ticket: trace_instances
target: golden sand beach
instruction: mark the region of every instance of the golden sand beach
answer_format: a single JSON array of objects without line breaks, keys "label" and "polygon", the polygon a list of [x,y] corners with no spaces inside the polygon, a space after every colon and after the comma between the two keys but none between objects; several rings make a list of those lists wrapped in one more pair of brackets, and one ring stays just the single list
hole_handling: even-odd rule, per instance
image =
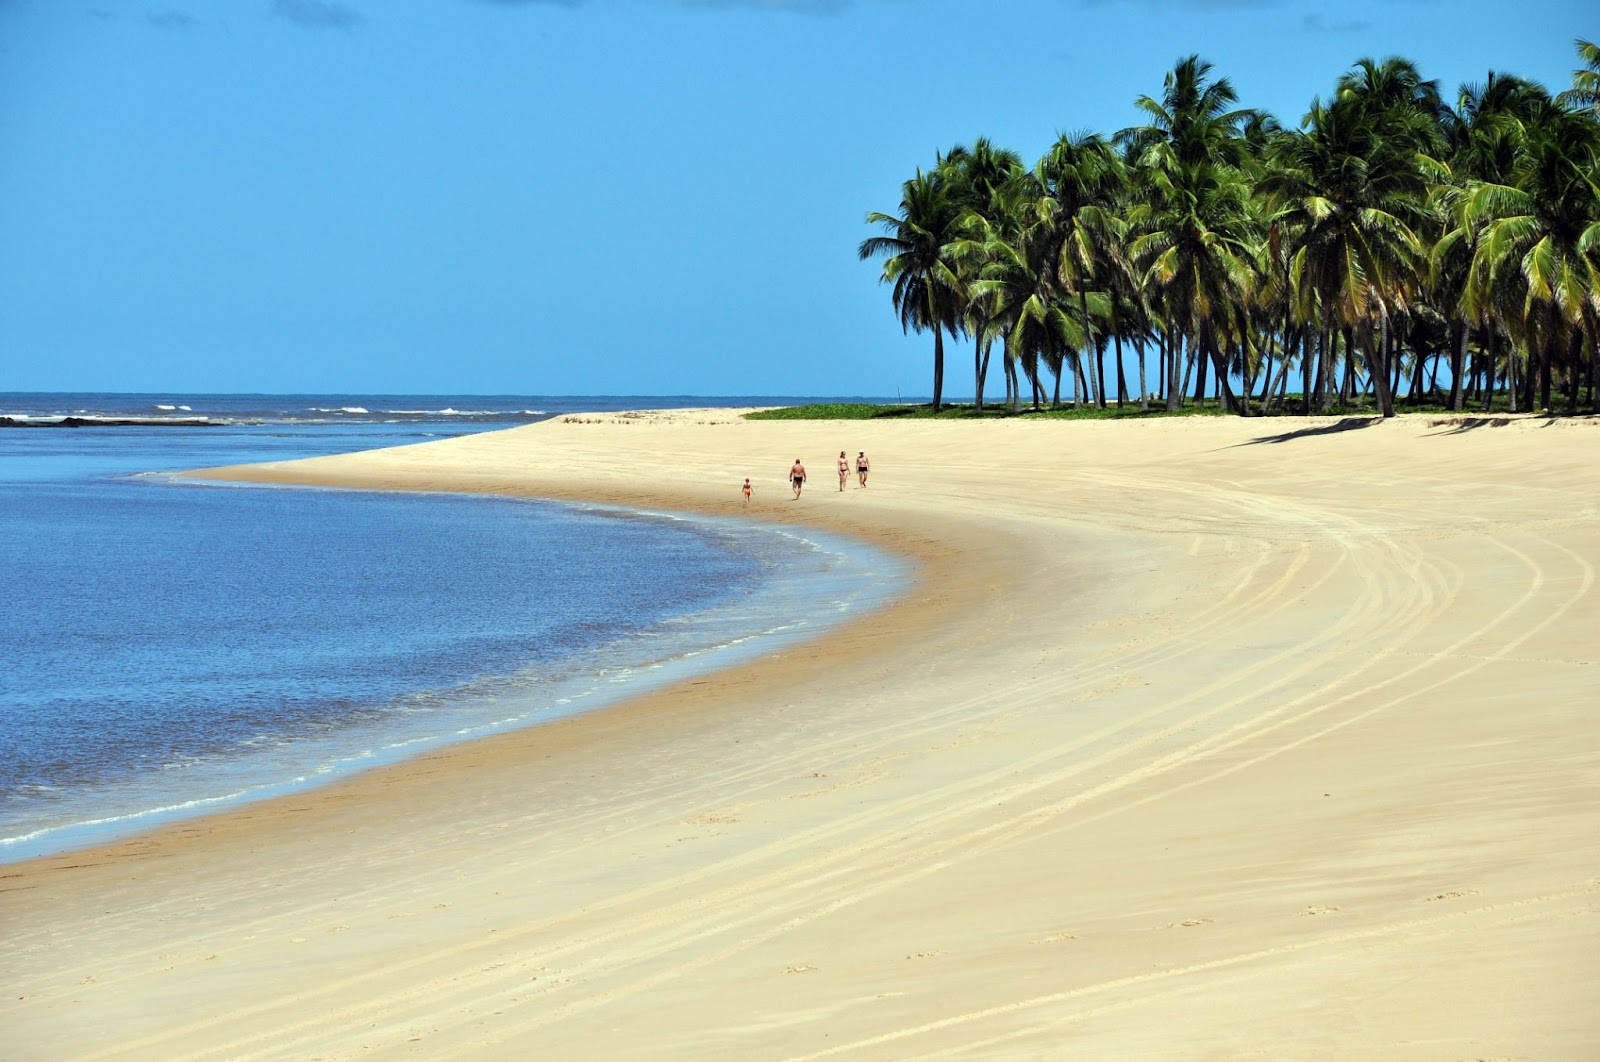
[{"label": "golden sand beach", "polygon": [[[434,753],[312,792],[172,826],[119,844],[0,868],[0,1055],[13,1060],[465,1058],[626,1059],[1590,1059],[1600,1057],[1600,428],[1595,419],[1186,419],[1149,422],[750,422],[723,410],[582,416],[399,449],[232,470],[239,479],[588,499],[743,516],[741,480],[754,480],[749,520],[804,523],[851,534],[914,559],[917,577],[899,602],[817,642],[591,714]],[[837,492],[831,462],[840,449],[872,456],[871,486]],[[798,454],[812,475],[794,502],[784,477]]]}]

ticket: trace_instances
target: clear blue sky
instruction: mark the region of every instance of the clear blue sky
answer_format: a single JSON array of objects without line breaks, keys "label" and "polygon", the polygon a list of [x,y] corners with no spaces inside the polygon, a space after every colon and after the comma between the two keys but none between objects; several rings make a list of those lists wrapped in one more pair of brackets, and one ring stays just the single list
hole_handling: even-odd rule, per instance
[{"label": "clear blue sky", "polygon": [[[1134,96],[1156,94],[1176,58],[1197,51],[1233,81],[1245,105],[1265,107],[1290,125],[1359,56],[1407,55],[1448,92],[1494,68],[1565,87],[1575,63],[1572,38],[1600,36],[1590,2],[1477,0],[973,0],[155,0],[0,0],[0,391],[30,390],[660,394],[928,394],[931,339],[902,336],[873,265],[856,260],[867,210],[894,211],[901,182],[948,147],[984,135],[1034,161],[1059,132],[1132,125]],[[967,347],[953,346],[948,394],[970,393]]]}]

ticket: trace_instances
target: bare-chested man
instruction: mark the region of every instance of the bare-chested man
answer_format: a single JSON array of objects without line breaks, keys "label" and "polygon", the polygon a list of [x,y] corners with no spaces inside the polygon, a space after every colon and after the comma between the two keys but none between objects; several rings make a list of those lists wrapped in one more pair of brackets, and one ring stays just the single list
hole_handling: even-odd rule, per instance
[{"label": "bare-chested man", "polygon": [[806,478],[806,470],[800,459],[797,457],[789,472],[794,497],[797,501],[801,495],[802,488]]},{"label": "bare-chested man", "polygon": [[849,472],[849,463],[845,451],[841,451],[838,458],[837,467],[839,479],[839,491],[844,492]]},{"label": "bare-chested man", "polygon": [[866,487],[870,465],[869,460],[863,451],[860,451],[856,460],[856,470],[860,487]]}]

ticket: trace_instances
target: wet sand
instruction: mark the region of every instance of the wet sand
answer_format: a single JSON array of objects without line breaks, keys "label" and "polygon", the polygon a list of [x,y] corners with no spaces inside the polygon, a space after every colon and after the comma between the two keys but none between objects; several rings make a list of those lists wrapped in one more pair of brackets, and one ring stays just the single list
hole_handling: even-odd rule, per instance
[{"label": "wet sand", "polygon": [[[743,477],[756,484],[749,519],[800,522],[856,535],[914,560],[916,579],[900,602],[817,643],[580,717],[449,749],[312,792],[174,826],[119,844],[1,868],[0,1053],[15,1059],[469,1057],[630,1058],[1583,1058],[1600,1056],[1600,711],[1600,424],[1593,420],[1174,420],[1149,423],[749,422],[713,410],[583,416],[419,446],[231,471],[241,479],[429,490],[489,491],[740,514]],[[872,455],[872,485],[839,492],[832,462],[840,449]],[[804,497],[791,501],[785,473],[797,454],[811,471]]]}]

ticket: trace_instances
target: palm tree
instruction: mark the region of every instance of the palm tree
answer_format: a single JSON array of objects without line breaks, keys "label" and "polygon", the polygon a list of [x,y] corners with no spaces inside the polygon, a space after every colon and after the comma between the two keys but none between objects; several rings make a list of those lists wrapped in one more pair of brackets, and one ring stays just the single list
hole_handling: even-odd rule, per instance
[{"label": "palm tree", "polygon": [[[1079,318],[1086,332],[1085,347],[1096,347],[1089,301],[1098,274],[1107,274],[1114,264],[1108,258],[1114,245],[1118,223],[1114,213],[1125,177],[1122,161],[1111,145],[1095,133],[1077,133],[1061,136],[1036,166],[1035,173],[1040,190],[1039,217],[1063,297],[1077,299]],[[1098,373],[1098,405],[1105,407],[1103,368]]]},{"label": "palm tree", "polygon": [[[963,208],[956,225],[963,235],[970,234],[976,221],[996,222],[1000,220],[1006,209],[1003,193],[1025,170],[1017,152],[996,148],[987,138],[978,138],[970,149],[959,145],[941,159],[940,168],[950,183],[954,196]],[[974,341],[975,408],[981,414],[984,404],[984,392],[993,333],[988,311],[990,300],[969,298],[965,300],[966,326]],[[975,258],[969,253],[964,257],[957,254],[956,259],[962,266],[962,284],[966,289],[981,271],[983,262],[981,253]]]},{"label": "palm tree", "polygon": [[1573,84],[1571,89],[1560,94],[1558,101],[1564,106],[1586,109],[1595,117],[1600,118],[1600,45],[1580,38],[1574,41],[1579,58],[1585,67],[1573,72]]},{"label": "palm tree", "polygon": [[[1468,287],[1470,300],[1480,306],[1505,290],[1504,280],[1514,272],[1521,281],[1522,306],[1510,308],[1520,334],[1530,342],[1530,354],[1536,353],[1541,406],[1549,409],[1553,359],[1587,349],[1592,353],[1591,376],[1600,370],[1600,353],[1595,353],[1600,331],[1600,189],[1595,176],[1600,169],[1600,124],[1587,116],[1553,105],[1540,109],[1537,117],[1526,124],[1508,183],[1481,182],[1469,193],[1462,211],[1463,224],[1484,226],[1473,257]],[[1590,396],[1600,408],[1600,396]]]},{"label": "palm tree", "polygon": [[[1130,251],[1167,314],[1169,334],[1185,343],[1203,367],[1207,358],[1217,372],[1226,408],[1237,407],[1222,354],[1224,337],[1232,333],[1234,309],[1246,299],[1254,276],[1253,251],[1246,232],[1248,187],[1240,170],[1202,164],[1154,171],[1152,204],[1137,217],[1145,231],[1130,244]],[[1179,363],[1174,349],[1168,409],[1177,409],[1183,389],[1177,378]]]},{"label": "palm tree", "polygon": [[864,239],[858,249],[859,259],[884,258],[880,280],[893,285],[892,301],[904,331],[933,331],[935,344],[932,403],[935,413],[941,409],[944,365],[943,333],[957,334],[965,295],[951,248],[960,234],[957,223],[964,212],[945,175],[937,170],[927,174],[919,169],[916,176],[903,184],[899,215],[869,212],[866,223],[881,226],[888,234]]},{"label": "palm tree", "polygon": [[1139,232],[1128,247],[1160,301],[1172,352],[1167,390],[1168,410],[1177,410],[1182,399],[1177,342],[1180,338],[1197,359],[1211,358],[1219,374],[1219,386],[1230,409],[1235,404],[1217,341],[1226,317],[1250,280],[1247,200],[1250,193],[1239,168],[1250,156],[1240,128],[1254,112],[1236,108],[1237,96],[1226,78],[1209,80],[1211,65],[1192,55],[1179,61],[1165,79],[1162,100],[1141,96],[1136,102],[1148,124],[1122,130],[1115,138],[1128,150],[1136,178],[1147,190],[1147,199],[1131,211],[1129,220]]},{"label": "palm tree", "polygon": [[1244,161],[1248,150],[1242,136],[1242,127],[1256,112],[1236,107],[1237,94],[1226,77],[1208,80],[1213,65],[1192,54],[1179,60],[1165,77],[1163,94],[1160,101],[1141,95],[1134,103],[1147,119],[1146,124],[1121,130],[1114,139],[1128,147],[1135,158],[1165,158],[1174,163],[1189,164],[1238,165]]},{"label": "palm tree", "polygon": [[1451,321],[1451,410],[1464,409],[1467,350],[1476,327],[1488,338],[1488,330],[1498,327],[1492,319],[1492,307],[1487,304],[1469,309],[1468,276],[1483,225],[1466,223],[1461,211],[1472,189],[1482,183],[1507,184],[1513,182],[1513,167],[1527,121],[1549,104],[1549,97],[1541,85],[1491,70],[1483,83],[1461,85],[1457,106],[1448,112],[1444,124],[1452,179],[1435,187],[1438,208],[1448,219],[1431,253],[1431,277],[1440,312]]},{"label": "palm tree", "polygon": [[1396,315],[1404,310],[1419,277],[1425,250],[1410,224],[1423,220],[1428,190],[1428,175],[1440,169],[1418,149],[1430,140],[1429,117],[1415,102],[1419,95],[1407,77],[1393,76],[1388,67],[1363,60],[1354,73],[1341,80],[1339,91],[1330,105],[1315,100],[1300,129],[1275,141],[1273,170],[1263,178],[1263,188],[1277,198],[1298,232],[1290,261],[1290,282],[1314,291],[1325,338],[1335,326],[1344,330],[1349,377],[1357,338],[1364,341],[1372,383],[1384,417],[1394,416],[1390,363]]},{"label": "palm tree", "polygon": [[1054,227],[1048,222],[1048,197],[1035,172],[1024,172],[998,192],[994,216],[987,218],[969,214],[965,223],[970,236],[954,246],[959,261],[979,265],[978,276],[969,282],[968,293],[987,323],[984,339],[1000,338],[1004,344],[1010,409],[1017,410],[1021,389],[1015,385],[1015,369],[1021,365],[1031,385],[1036,407],[1040,388],[1038,372],[1039,363],[1058,369],[1067,351],[1080,347],[1084,339],[1081,325],[1060,295],[1057,268],[1059,248]]}]

